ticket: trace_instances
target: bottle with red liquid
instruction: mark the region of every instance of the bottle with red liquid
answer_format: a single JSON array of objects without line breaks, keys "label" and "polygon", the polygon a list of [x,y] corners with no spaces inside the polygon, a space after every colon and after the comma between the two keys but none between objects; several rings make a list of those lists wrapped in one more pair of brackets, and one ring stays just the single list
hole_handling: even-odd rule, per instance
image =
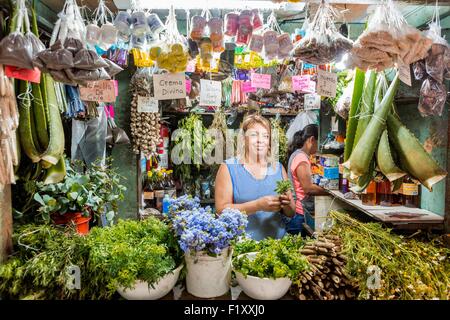
[{"label": "bottle with red liquid", "polygon": [[361,198],[363,206],[364,205],[371,206],[375,206],[377,203],[377,183],[373,180],[372,180],[367,187],[361,194]]},{"label": "bottle with red liquid", "polygon": [[384,179],[377,183],[377,203],[382,206],[392,206],[393,204],[393,195],[391,190],[392,186],[389,180],[388,179]]}]

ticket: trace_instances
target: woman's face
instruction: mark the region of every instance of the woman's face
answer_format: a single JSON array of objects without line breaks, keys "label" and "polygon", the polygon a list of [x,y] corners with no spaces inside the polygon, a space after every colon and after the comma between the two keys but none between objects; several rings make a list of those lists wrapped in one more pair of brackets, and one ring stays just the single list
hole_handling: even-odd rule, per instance
[{"label": "woman's face", "polygon": [[318,143],[317,139],[314,138],[316,137],[311,137],[307,140],[309,140],[310,150],[310,154],[312,154],[312,155],[317,153],[318,147]]},{"label": "woman's face", "polygon": [[267,156],[270,144],[270,135],[268,130],[262,125],[257,123],[258,124],[254,124],[248,128],[245,134],[246,146],[249,156],[252,157],[262,158]]}]

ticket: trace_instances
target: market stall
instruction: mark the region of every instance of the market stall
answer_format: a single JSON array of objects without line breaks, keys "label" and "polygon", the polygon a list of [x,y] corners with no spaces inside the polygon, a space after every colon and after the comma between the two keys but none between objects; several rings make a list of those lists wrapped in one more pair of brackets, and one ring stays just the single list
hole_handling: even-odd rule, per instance
[{"label": "market stall", "polygon": [[447,98],[450,75],[450,5],[445,1],[399,4],[393,0],[377,1],[171,1],[156,3],[134,0],[51,1],[0,1],[0,299],[255,299],[259,300],[434,299],[450,298],[449,217],[450,120]]}]

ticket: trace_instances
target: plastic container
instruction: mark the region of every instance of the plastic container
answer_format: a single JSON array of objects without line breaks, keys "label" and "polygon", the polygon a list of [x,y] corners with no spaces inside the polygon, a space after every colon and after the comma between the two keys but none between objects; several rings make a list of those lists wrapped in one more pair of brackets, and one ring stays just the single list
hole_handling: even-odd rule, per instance
[{"label": "plastic container", "polygon": [[164,214],[168,214],[169,210],[170,200],[170,198],[168,194],[165,194],[163,199],[162,212]]},{"label": "plastic container", "polygon": [[164,30],[165,28],[164,24],[162,22],[157,14],[153,13],[151,13],[147,18],[148,25],[150,29],[150,31],[154,34],[158,34]]},{"label": "plastic container", "polygon": [[101,36],[101,29],[95,24],[89,24],[86,28],[86,42],[91,45],[93,46],[97,44],[100,40]]},{"label": "plastic container", "polygon": [[229,13],[225,15],[225,35],[226,35],[231,37],[236,36],[239,25],[239,15],[236,13]]},{"label": "plastic container", "polygon": [[[237,280],[240,286],[243,290],[246,295],[254,299],[261,300],[276,300],[281,298],[287,293],[289,289],[293,282],[288,278],[279,278],[275,279],[267,278],[261,278],[253,276],[247,275],[247,278],[240,272],[235,270]],[[246,253],[249,259],[255,259],[257,252],[252,252],[250,253]],[[241,255],[237,257],[241,257]]]},{"label": "plastic container", "polygon": [[139,37],[143,36],[149,31],[149,27],[147,23],[147,19],[145,13],[142,11],[136,11],[131,15],[132,27],[132,34]]},{"label": "plastic container", "polygon": [[179,277],[183,265],[180,266],[160,279],[157,283],[152,286],[149,283],[141,281],[136,281],[134,286],[130,289],[126,289],[120,286],[117,290],[120,295],[124,298],[128,300],[156,300],[161,298],[168,294],[174,287]]},{"label": "plastic container", "polygon": [[53,223],[57,225],[65,225],[63,226],[69,225],[73,222],[76,226],[77,233],[81,235],[85,235],[89,233],[89,222],[91,218],[92,217],[84,217],[81,212],[77,212],[75,213],[66,213],[62,215],[58,214],[53,214],[52,217]]},{"label": "plastic container", "polygon": [[212,298],[225,295],[230,290],[231,274],[231,270],[232,248],[226,248],[216,257],[212,257],[203,252],[197,252],[193,256],[189,252],[185,254],[185,259],[187,268],[186,283],[186,287],[188,292],[193,295],[200,298]]},{"label": "plastic container", "polygon": [[120,33],[129,35],[131,31],[130,28],[131,16],[128,12],[124,11],[119,11],[114,21],[114,25]]}]

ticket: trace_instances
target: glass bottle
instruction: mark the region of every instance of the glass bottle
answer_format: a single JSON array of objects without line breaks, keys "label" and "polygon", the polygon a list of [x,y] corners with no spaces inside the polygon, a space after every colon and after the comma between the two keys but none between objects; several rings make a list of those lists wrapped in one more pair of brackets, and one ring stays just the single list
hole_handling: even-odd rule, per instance
[{"label": "glass bottle", "polygon": [[377,183],[377,203],[382,206],[392,206],[393,204],[393,195],[391,191],[391,184],[389,180],[387,179],[383,179],[383,180]]},{"label": "glass bottle", "polygon": [[418,184],[413,181],[410,177],[404,179],[401,190],[402,196],[402,202],[403,206],[416,208],[419,207],[419,188]]},{"label": "glass bottle", "polygon": [[157,181],[155,185],[155,191],[154,189],[155,199],[155,208],[161,211],[162,209],[162,203],[164,196],[165,191],[164,186],[163,179],[163,175],[161,171],[158,171],[157,174]]},{"label": "glass bottle", "polygon": [[376,188],[377,185],[375,181],[372,180],[367,187],[361,194],[361,198],[363,206],[364,205],[371,206],[375,206],[377,201],[377,197]]},{"label": "glass bottle", "polygon": [[154,189],[153,180],[153,175],[152,171],[147,172],[147,177],[144,189],[144,208],[151,208],[155,207]]}]

